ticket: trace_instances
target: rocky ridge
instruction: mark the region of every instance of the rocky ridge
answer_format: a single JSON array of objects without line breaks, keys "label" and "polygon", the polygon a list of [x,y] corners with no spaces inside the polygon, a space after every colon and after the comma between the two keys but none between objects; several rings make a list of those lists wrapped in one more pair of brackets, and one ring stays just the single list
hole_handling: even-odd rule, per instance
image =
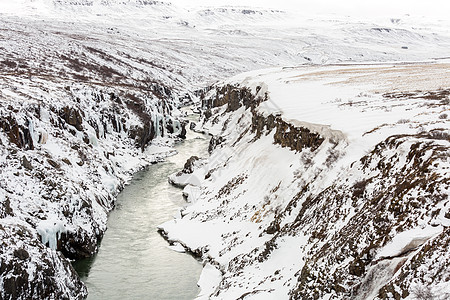
[{"label": "rocky ridge", "polygon": [[[285,113],[270,113],[264,106],[277,106],[277,99],[269,98],[276,93],[257,78],[254,84],[243,74],[244,83],[227,83],[214,88],[204,100],[205,115],[203,128],[216,136],[211,142],[211,156],[190,173],[191,177],[177,176],[187,185],[184,191],[193,204],[182,211],[182,218],[161,225],[161,229],[169,240],[179,242],[205,260],[204,276],[210,279],[204,284],[201,296],[207,299],[254,299],[266,298],[289,299],[421,299],[426,296],[444,300],[450,293],[448,289],[449,275],[448,236],[450,223],[449,204],[449,130],[445,112],[449,108],[445,89],[395,94],[407,105],[419,101],[412,114],[422,117],[361,131],[357,134],[332,134],[311,124],[286,120]],[[359,114],[365,114],[378,97],[388,107],[392,93],[368,95],[364,108],[351,108]],[[350,152],[358,137],[367,139],[365,151]],[[383,114],[379,115],[379,122],[383,123]],[[195,236],[198,231],[203,233],[201,237]],[[337,114],[329,114],[331,121]]]}]

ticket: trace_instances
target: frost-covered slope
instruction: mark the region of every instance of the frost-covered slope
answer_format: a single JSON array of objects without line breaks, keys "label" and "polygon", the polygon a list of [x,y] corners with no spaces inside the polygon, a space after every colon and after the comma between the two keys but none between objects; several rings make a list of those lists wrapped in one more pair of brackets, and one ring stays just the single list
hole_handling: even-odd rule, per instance
[{"label": "frost-covered slope", "polygon": [[[76,259],[93,255],[106,228],[107,213],[113,208],[116,195],[134,172],[147,164],[158,160],[171,150],[164,146],[183,134],[183,125],[172,117],[178,114],[172,99],[166,94],[159,92],[164,90],[164,86],[152,85],[159,88],[155,93],[118,85],[108,86],[98,86],[55,78],[39,73],[39,75],[3,75],[0,80],[2,103],[0,110],[0,158],[1,169],[0,180],[0,229],[2,235],[1,252],[1,289],[3,298],[83,298],[86,292],[66,258]],[[60,250],[65,257],[55,251]]]},{"label": "frost-covered slope", "polygon": [[172,182],[185,186],[185,194],[193,204],[181,212],[183,217],[162,225],[161,229],[170,240],[180,242],[208,262],[202,274],[202,298],[221,299],[381,299],[400,298],[417,299],[422,294],[434,295],[437,300],[449,298],[450,260],[448,242],[450,221],[449,182],[450,153],[449,98],[450,75],[448,63],[434,64],[342,65],[273,69],[240,75],[218,85],[204,98],[203,105],[207,109],[202,127],[215,135],[211,142],[211,158],[194,161],[183,172],[171,177]]},{"label": "frost-covered slope", "polygon": [[276,66],[295,66],[307,63],[333,63],[347,61],[426,60],[447,56],[450,43],[450,34],[446,21],[423,19],[410,16],[393,16],[371,21],[348,17],[306,16],[293,11],[257,7],[199,6],[192,3],[186,7],[158,1],[98,0],[25,0],[13,1],[1,0],[0,5],[0,232],[2,239],[0,246],[0,289],[2,298],[83,298],[87,292],[71,268],[67,259],[92,255],[97,249],[97,243],[105,231],[107,213],[113,207],[115,196],[134,171],[165,156],[171,151],[168,145],[184,134],[177,107],[181,104],[199,100],[210,83],[244,71]]}]

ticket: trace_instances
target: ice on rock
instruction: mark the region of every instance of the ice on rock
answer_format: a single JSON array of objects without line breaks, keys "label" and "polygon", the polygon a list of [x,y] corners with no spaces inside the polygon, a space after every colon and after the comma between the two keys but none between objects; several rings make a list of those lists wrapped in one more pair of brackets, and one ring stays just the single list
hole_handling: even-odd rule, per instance
[{"label": "ice on rock", "polygon": [[32,119],[28,119],[27,117],[28,128],[30,135],[32,139],[34,146],[39,140],[39,136],[35,129],[35,125]]},{"label": "ice on rock", "polygon": [[89,140],[90,144],[96,147],[98,146],[98,141],[95,135],[91,134],[89,136]]},{"label": "ice on rock", "polygon": [[222,277],[222,272],[208,262],[204,267],[200,276],[198,283],[197,283],[200,288],[201,286],[201,291],[196,299],[198,300],[205,299],[209,299],[209,295],[211,295],[215,290],[218,286]]},{"label": "ice on rock", "polygon": [[179,121],[177,120],[175,120],[174,123],[174,132],[179,133],[181,129],[181,126]]},{"label": "ice on rock", "polygon": [[37,225],[37,231],[41,237],[41,240],[44,245],[48,245],[51,249],[56,250],[57,246],[57,243],[60,238],[62,233],[66,232],[67,230],[63,222],[58,219],[54,218],[50,218],[42,221]]},{"label": "ice on rock", "polygon": [[416,248],[424,243],[434,236],[442,232],[442,227],[427,226],[423,228],[416,228],[402,232],[396,235],[390,243],[389,243],[378,253],[377,258],[394,257],[411,250]]},{"label": "ice on rock", "polygon": [[40,109],[40,117],[41,121],[46,122],[48,122],[50,119],[50,115],[47,109],[46,109],[42,107]]},{"label": "ice on rock", "polygon": [[[165,122],[163,117],[158,113],[156,113],[152,115],[152,119],[154,120],[155,136],[157,137],[162,136],[163,128],[162,129],[160,125],[160,121],[161,121]],[[164,123],[163,126],[164,128]]]},{"label": "ice on rock", "polygon": [[191,203],[195,203],[200,196],[201,194],[201,190],[199,186],[191,185],[193,184],[189,184],[185,186],[182,192],[184,197],[186,197],[187,202]]},{"label": "ice on rock", "polygon": [[41,129],[37,129],[36,132],[37,130],[38,138],[38,143],[41,144],[46,144],[48,140],[48,134],[45,130]]},{"label": "ice on rock", "polygon": [[26,118],[26,123],[25,123],[28,127],[29,132],[33,143],[33,145],[41,144],[45,144],[47,142],[48,138],[48,133],[44,130],[42,128],[38,128],[37,124],[35,122],[32,118]]},{"label": "ice on rock", "polygon": [[[120,183],[116,178],[107,173],[102,169],[99,168],[98,170],[102,177],[102,182],[108,192],[113,194],[118,192]],[[92,197],[95,197],[93,194]]]}]

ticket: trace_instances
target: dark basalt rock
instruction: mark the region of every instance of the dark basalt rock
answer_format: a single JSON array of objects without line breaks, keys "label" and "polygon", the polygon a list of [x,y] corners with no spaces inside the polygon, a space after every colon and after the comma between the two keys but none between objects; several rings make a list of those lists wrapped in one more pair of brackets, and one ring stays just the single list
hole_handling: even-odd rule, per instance
[{"label": "dark basalt rock", "polygon": [[225,141],[225,139],[224,138],[220,136],[216,137],[213,136],[210,140],[208,148],[208,152],[211,154],[214,149],[215,149]]},{"label": "dark basalt rock", "polygon": [[33,167],[31,163],[26,157],[27,156],[23,156],[22,161],[22,165],[25,169],[30,170],[34,169],[33,168]]},{"label": "dark basalt rock", "polygon": [[61,167],[61,165],[57,162],[51,159],[48,159],[47,161],[52,167],[56,169],[60,169]]},{"label": "dark basalt rock", "polygon": [[205,119],[205,120],[209,120],[211,118],[212,114],[211,109],[205,109],[207,110],[203,111],[203,115]]},{"label": "dark basalt rock", "polygon": [[27,150],[33,150],[34,146],[32,138],[29,130],[27,126],[19,125],[15,117],[11,115],[6,117],[0,117],[0,127],[7,135],[11,143],[15,144],[18,147]]},{"label": "dark basalt rock", "polygon": [[274,137],[274,143],[279,144],[283,147],[289,147],[290,149],[298,152],[305,148],[309,148],[314,151],[323,143],[324,139],[319,134],[312,132],[307,128],[303,127],[296,127],[282,120],[281,117],[276,117],[270,116],[267,118],[274,118],[274,126],[276,127],[276,131]]},{"label": "dark basalt rock", "polygon": [[[70,264],[61,254],[46,247],[35,238],[28,229],[22,226],[0,225],[0,253],[11,253],[7,256],[3,256],[0,260],[0,284],[3,288],[0,291],[0,299],[4,300],[25,299],[37,300],[44,299],[84,299],[87,295],[87,290]],[[66,289],[61,289],[61,284],[65,285]],[[64,273],[64,277],[59,276]]]},{"label": "dark basalt rock", "polygon": [[263,101],[268,100],[260,97],[255,97],[249,88],[230,85],[226,85],[222,87],[216,87],[215,97],[207,99],[202,100],[202,108],[206,110],[213,108],[222,106],[228,104],[227,108],[227,112],[235,111],[244,105],[247,108],[251,107],[253,109]]},{"label": "dark basalt rock", "polygon": [[[307,128],[303,127],[297,127],[284,121],[281,116],[275,115],[264,116],[257,113],[255,109],[260,103],[268,99],[267,93],[264,98],[254,96],[249,88],[230,85],[226,85],[220,88],[216,88],[215,98],[205,99],[202,103],[205,110],[204,114],[206,121],[212,116],[211,109],[217,107],[227,104],[226,112],[230,112],[235,111],[241,107],[250,108],[252,114],[251,127],[251,131],[256,133],[258,139],[263,133],[267,133],[276,128],[274,138],[274,143],[295,151],[300,151],[305,148],[310,148],[312,152],[321,145],[324,140],[319,134],[312,132]],[[210,144],[210,152],[219,144],[217,139],[212,138]],[[257,87],[257,93],[261,88]]]},{"label": "dark basalt rock", "polygon": [[191,156],[186,162],[182,171],[181,172],[181,173],[188,174],[192,174],[194,170],[195,164],[195,162],[199,160],[200,159],[196,156]]},{"label": "dark basalt rock", "polygon": [[79,110],[75,108],[65,106],[67,107],[64,107],[60,110],[59,115],[66,123],[75,127],[78,131],[82,131],[83,129],[82,125],[83,121],[83,117]]},{"label": "dark basalt rock", "polygon": [[167,126],[168,124],[167,129],[168,133],[173,134],[174,132],[174,124],[172,120],[170,118],[167,122]]},{"label": "dark basalt rock", "polygon": [[137,147],[141,148],[142,152],[151,140],[155,137],[156,133],[155,134],[155,129],[152,122],[148,122],[144,127],[136,126],[131,127],[128,132],[128,137],[129,135],[130,139],[135,140],[135,143]]},{"label": "dark basalt rock", "polygon": [[275,233],[280,231],[280,226],[277,221],[278,220],[273,220],[275,221],[270,224],[270,226],[264,231],[268,234],[275,234]]},{"label": "dark basalt rock", "polygon": [[11,205],[10,200],[8,197],[5,197],[5,200],[2,202],[0,202],[0,218],[3,218],[7,216],[14,216],[13,211],[10,205]]},{"label": "dark basalt rock", "polygon": [[310,131],[310,130],[304,127],[297,127],[284,121],[281,117],[270,115],[266,117],[253,112],[251,131],[256,133],[256,137],[259,138],[264,132],[268,133],[275,128],[276,130],[274,137],[274,143],[282,146],[283,147],[288,147],[294,151],[300,151],[304,148],[310,148],[312,152],[317,149],[325,139],[318,134]]},{"label": "dark basalt rock", "polygon": [[155,136],[155,129],[152,122],[148,122],[144,127],[142,130],[141,137],[140,135],[139,145],[141,149],[141,151],[144,151],[145,148],[148,144]]},{"label": "dark basalt rock", "polygon": [[362,276],[365,272],[365,265],[359,258],[355,260],[349,265],[349,274],[354,275],[359,277]]},{"label": "dark basalt rock", "polygon": [[182,128],[180,134],[177,136],[182,139],[186,139],[186,133],[187,135],[186,127],[186,123],[184,122],[181,123]]},{"label": "dark basalt rock", "polygon": [[14,250],[14,256],[22,260],[25,260],[29,258],[29,253],[24,249],[18,249]]},{"label": "dark basalt rock", "polygon": [[102,240],[102,235],[90,235],[84,231],[80,230],[76,232],[67,232],[61,233],[60,239],[58,241],[58,249],[63,253],[65,257],[76,260],[90,257],[96,253],[98,249],[100,241]]}]

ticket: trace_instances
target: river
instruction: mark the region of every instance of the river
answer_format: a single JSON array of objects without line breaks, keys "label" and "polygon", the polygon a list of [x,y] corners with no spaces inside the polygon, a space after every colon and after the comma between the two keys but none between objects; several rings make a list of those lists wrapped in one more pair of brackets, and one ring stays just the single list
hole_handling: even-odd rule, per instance
[{"label": "river", "polygon": [[88,300],[107,299],[194,299],[199,291],[197,283],[202,267],[201,263],[188,254],[177,252],[169,248],[169,244],[157,233],[157,226],[171,219],[186,202],[182,197],[181,190],[169,184],[167,178],[170,174],[181,169],[188,158],[193,155],[206,157],[207,153],[208,137],[188,130],[186,140],[174,146],[179,154],[167,158],[165,162],[149,166],[146,170],[136,173],[132,182],[118,195],[116,209],[111,212],[108,221],[108,228],[101,243],[98,254],[93,258],[75,262],[74,266],[87,287],[89,292]]}]

